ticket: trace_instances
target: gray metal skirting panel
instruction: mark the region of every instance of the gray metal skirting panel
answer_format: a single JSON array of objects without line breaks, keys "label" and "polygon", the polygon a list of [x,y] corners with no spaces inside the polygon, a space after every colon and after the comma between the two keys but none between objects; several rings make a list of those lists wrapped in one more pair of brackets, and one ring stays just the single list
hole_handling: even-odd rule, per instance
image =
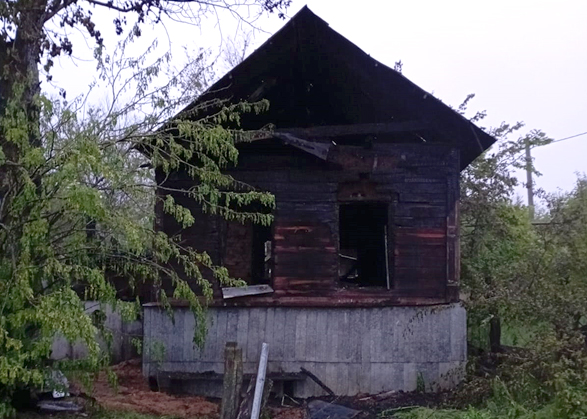
[{"label": "gray metal skirting panel", "polygon": [[[174,323],[166,312],[155,307],[145,307],[144,328],[144,375],[155,376],[157,370],[169,372],[223,372],[223,355],[225,343],[234,340],[243,350],[244,373],[255,373],[262,342],[269,343],[269,359],[268,372],[298,373],[301,366],[311,371],[339,395],[354,395],[360,393],[376,393],[393,390],[415,390],[419,379],[430,390],[453,387],[463,378],[466,361],[466,312],[459,303],[429,307],[341,308],[289,308],[283,307],[259,308],[210,308],[207,313],[208,333],[203,349],[193,345],[195,320],[191,312],[184,308],[175,309]],[[308,397],[322,395],[324,391],[310,380],[296,383],[295,396]]]}]

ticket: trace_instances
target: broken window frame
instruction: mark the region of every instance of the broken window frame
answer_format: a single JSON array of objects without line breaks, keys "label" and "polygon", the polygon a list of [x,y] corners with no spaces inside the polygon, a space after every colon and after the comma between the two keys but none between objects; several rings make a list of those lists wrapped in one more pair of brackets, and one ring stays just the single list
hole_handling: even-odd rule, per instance
[{"label": "broken window frame", "polygon": [[[251,283],[248,285],[272,285],[273,279],[273,260],[274,230],[273,225],[267,226],[256,224],[252,224],[251,241]],[[261,247],[263,251],[259,251]],[[260,271],[263,274],[259,275]]]},{"label": "broken window frame", "polygon": [[345,206],[358,205],[373,206],[382,205],[385,209],[384,211],[386,220],[383,224],[383,233],[384,235],[383,242],[385,258],[385,284],[381,284],[371,285],[366,282],[361,282],[357,284],[359,288],[380,289],[392,290],[394,285],[393,276],[393,229],[391,228],[393,220],[393,201],[389,199],[364,199],[361,197],[357,199],[339,199],[337,204],[338,224],[339,228],[338,233],[338,241],[337,246],[339,258],[338,259],[338,275],[337,282],[339,287],[344,287],[344,282],[343,277],[347,276],[352,270],[341,276],[341,258],[348,258],[355,259],[358,263],[358,255],[356,258],[342,253],[341,244],[341,209]]}]

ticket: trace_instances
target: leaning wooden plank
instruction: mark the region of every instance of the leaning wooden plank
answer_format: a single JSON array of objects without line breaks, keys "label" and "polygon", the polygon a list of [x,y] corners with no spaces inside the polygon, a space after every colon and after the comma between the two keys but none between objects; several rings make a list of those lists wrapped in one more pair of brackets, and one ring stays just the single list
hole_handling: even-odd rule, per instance
[{"label": "leaning wooden plank", "polygon": [[326,385],[315,375],[314,374],[303,367],[300,368],[301,372],[305,374],[323,389],[331,396],[335,396],[335,393]]},{"label": "leaning wooden plank", "polygon": [[253,285],[242,287],[226,287],[222,288],[223,298],[226,299],[234,298],[253,295],[259,295],[266,294],[274,292],[273,288],[268,285],[263,284],[261,285]]},{"label": "leaning wooden plank", "polygon": [[285,143],[292,146],[302,150],[323,160],[327,160],[331,145],[332,144],[326,143],[318,143],[298,138],[288,133],[279,133],[275,132],[274,136],[280,139]]}]

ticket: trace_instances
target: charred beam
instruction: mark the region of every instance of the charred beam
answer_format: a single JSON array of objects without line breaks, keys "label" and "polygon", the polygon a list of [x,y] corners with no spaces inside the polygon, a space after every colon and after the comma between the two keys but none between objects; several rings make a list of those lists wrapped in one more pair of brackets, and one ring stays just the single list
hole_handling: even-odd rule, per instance
[{"label": "charred beam", "polygon": [[273,135],[281,140],[285,143],[292,146],[302,150],[321,159],[326,160],[328,159],[328,155],[332,144],[326,143],[319,143],[306,140],[296,137],[290,134],[286,133],[275,132]]},{"label": "charred beam", "polygon": [[387,134],[420,131],[428,128],[427,124],[421,121],[407,121],[403,122],[379,123],[344,125],[322,126],[318,126],[306,128],[287,128],[275,130],[279,133],[287,133],[292,135],[313,138],[331,138],[356,135],[370,135]]}]

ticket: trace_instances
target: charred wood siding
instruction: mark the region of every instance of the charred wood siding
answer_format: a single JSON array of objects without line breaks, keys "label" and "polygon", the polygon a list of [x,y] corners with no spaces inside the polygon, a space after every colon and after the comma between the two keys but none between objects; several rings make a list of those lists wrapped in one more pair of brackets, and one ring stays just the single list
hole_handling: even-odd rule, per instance
[{"label": "charred wood siding", "polygon": [[235,222],[231,222],[223,221],[226,226],[225,236],[226,236],[224,249],[221,249],[222,260],[219,261],[228,269],[232,276],[243,280],[250,284],[254,282],[252,275],[252,259],[253,231],[253,227],[251,223],[243,224]]},{"label": "charred wood siding", "polygon": [[305,179],[295,179],[303,172],[292,170],[274,169],[270,171],[241,171],[233,173],[235,177],[260,189],[272,192],[276,200],[275,219],[273,227],[273,287],[278,295],[285,294],[289,291],[307,291],[312,292],[334,289],[336,284],[338,268],[338,225],[336,193],[338,185],[336,181],[320,178],[320,171],[314,171],[316,177],[311,180]]},{"label": "charred wood siding", "polygon": [[[418,297],[446,301],[456,299],[459,261],[458,248],[458,182],[459,170],[458,151],[445,146],[375,144],[370,150],[358,147],[340,148],[336,161],[353,161],[361,164],[331,164],[292,148],[283,146],[265,153],[262,148],[241,152],[239,167],[229,173],[239,180],[274,194],[276,199],[275,219],[272,229],[272,285],[275,291],[273,297],[247,297],[247,303],[276,304],[280,301],[293,303],[296,297],[313,299],[323,305],[337,301],[336,295],[342,301],[377,300],[383,298],[367,288],[342,290],[338,280],[339,250],[339,205],[347,199],[385,202],[389,204],[389,255],[392,287],[384,301],[415,301]],[[192,202],[185,201],[196,217],[195,225],[181,232],[182,240],[197,249],[208,252],[216,262],[225,264],[234,276],[251,281],[251,245],[252,227],[232,222],[227,223],[200,213]],[[163,214],[165,232],[179,228]],[[170,180],[178,187],[186,179]],[[350,196],[356,188],[361,191],[355,199]]]}]

